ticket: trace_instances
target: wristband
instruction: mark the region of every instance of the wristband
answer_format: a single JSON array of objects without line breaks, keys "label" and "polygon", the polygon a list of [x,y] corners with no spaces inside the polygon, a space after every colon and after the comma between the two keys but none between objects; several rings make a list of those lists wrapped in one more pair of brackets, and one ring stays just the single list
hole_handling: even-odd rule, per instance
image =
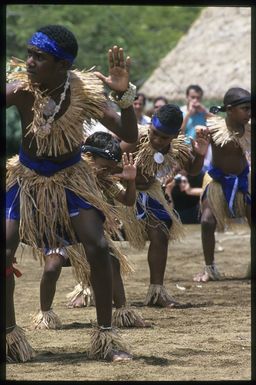
[{"label": "wristband", "polygon": [[129,86],[128,88],[121,97],[120,99],[115,91],[112,91],[109,96],[110,100],[116,103],[121,109],[125,109],[133,105],[133,102],[136,95],[136,86],[129,82]]}]

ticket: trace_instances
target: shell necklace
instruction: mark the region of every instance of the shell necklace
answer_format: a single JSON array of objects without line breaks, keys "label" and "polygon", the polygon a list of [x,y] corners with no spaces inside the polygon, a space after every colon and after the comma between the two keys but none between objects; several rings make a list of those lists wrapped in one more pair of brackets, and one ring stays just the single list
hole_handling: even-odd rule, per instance
[{"label": "shell necklace", "polygon": [[[40,127],[45,133],[45,134],[49,134],[51,130],[51,126],[54,120],[55,116],[60,110],[62,104],[66,97],[66,93],[68,88],[69,88],[70,82],[70,72],[68,71],[66,80],[63,92],[62,92],[58,106],[55,102],[51,97],[48,98],[43,110],[43,114],[48,118],[46,119],[43,118]],[[60,86],[55,89],[55,90],[60,87]]]}]

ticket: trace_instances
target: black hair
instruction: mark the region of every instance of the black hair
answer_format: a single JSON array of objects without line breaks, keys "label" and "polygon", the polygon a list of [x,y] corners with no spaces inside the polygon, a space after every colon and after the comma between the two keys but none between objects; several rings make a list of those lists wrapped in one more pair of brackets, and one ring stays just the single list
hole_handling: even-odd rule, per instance
[{"label": "black hair", "polygon": [[191,90],[195,90],[194,91],[201,94],[202,97],[203,95],[203,90],[199,85],[191,84],[193,85],[189,85],[186,90],[186,95],[187,97],[189,95],[189,91]]},{"label": "black hair", "polygon": [[212,106],[209,111],[212,113],[216,114],[219,112],[226,112],[228,106],[236,106],[240,105],[244,103],[250,103],[251,101],[251,96],[250,92],[246,90],[239,87],[233,87],[228,90],[225,94],[223,100],[223,106]]},{"label": "black hair", "polygon": [[160,100],[164,101],[165,104],[168,104],[168,101],[166,97],[163,96],[159,96],[155,98],[153,102],[154,106],[156,102]]},{"label": "black hair", "polygon": [[142,96],[143,102],[143,106],[145,106],[146,102],[146,97],[144,93],[137,93],[134,99],[134,100],[138,100],[140,96],[141,98]]},{"label": "black hair", "polygon": [[230,88],[225,94],[223,100],[223,102],[224,106],[233,105],[237,105],[242,103],[244,99],[250,99],[251,97],[251,96],[250,92],[244,89],[237,87],[233,87],[235,88]]},{"label": "black hair", "polygon": [[72,32],[65,27],[61,25],[48,25],[38,29],[37,32],[41,32],[43,33],[52,39],[56,41],[56,42],[59,46],[61,48],[66,52],[70,54],[75,58],[77,56],[78,50],[78,44],[76,38]]},{"label": "black hair", "polygon": [[109,159],[113,158],[112,159],[120,161],[122,158],[122,151],[120,147],[120,141],[112,135],[109,133],[101,131],[97,131],[92,134],[86,139],[84,148],[87,148],[89,146],[98,149],[104,150],[107,155],[105,157],[104,152],[100,153],[100,152],[95,154],[97,156]]},{"label": "black hair", "polygon": [[183,115],[181,110],[178,105],[174,104],[167,104],[163,106],[156,112],[156,115],[161,123],[162,124],[167,127],[179,129],[181,127],[183,120]]}]

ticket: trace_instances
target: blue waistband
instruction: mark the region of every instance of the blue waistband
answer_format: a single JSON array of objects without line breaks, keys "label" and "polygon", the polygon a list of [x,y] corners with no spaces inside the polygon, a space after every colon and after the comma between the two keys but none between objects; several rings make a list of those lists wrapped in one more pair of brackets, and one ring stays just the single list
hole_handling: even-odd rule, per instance
[{"label": "blue waistband", "polygon": [[69,159],[60,163],[56,163],[52,161],[44,159],[36,160],[32,160],[28,155],[24,153],[24,152],[21,146],[20,148],[19,155],[19,159],[22,164],[27,167],[33,170],[40,175],[42,175],[48,177],[53,175],[57,172],[62,170],[63,169],[71,166],[80,161],[81,157],[81,150],[80,152]]},{"label": "blue waistband", "polygon": [[236,193],[238,190],[244,193],[248,193],[248,182],[249,166],[247,165],[243,171],[238,175],[225,174],[222,170],[216,167],[213,167],[208,170],[208,174],[215,180],[217,180],[221,185],[227,202],[229,207],[230,212],[234,215],[233,206]]}]

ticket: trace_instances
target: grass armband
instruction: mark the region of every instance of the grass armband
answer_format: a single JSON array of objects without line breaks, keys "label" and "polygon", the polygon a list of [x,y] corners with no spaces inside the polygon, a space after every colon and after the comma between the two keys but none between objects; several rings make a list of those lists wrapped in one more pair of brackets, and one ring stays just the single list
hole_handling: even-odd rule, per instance
[{"label": "grass armband", "polygon": [[112,91],[109,96],[110,100],[111,100],[117,104],[121,109],[125,109],[133,105],[133,102],[136,95],[136,86],[129,82],[129,86],[128,88],[121,97],[120,99],[115,91]]}]

